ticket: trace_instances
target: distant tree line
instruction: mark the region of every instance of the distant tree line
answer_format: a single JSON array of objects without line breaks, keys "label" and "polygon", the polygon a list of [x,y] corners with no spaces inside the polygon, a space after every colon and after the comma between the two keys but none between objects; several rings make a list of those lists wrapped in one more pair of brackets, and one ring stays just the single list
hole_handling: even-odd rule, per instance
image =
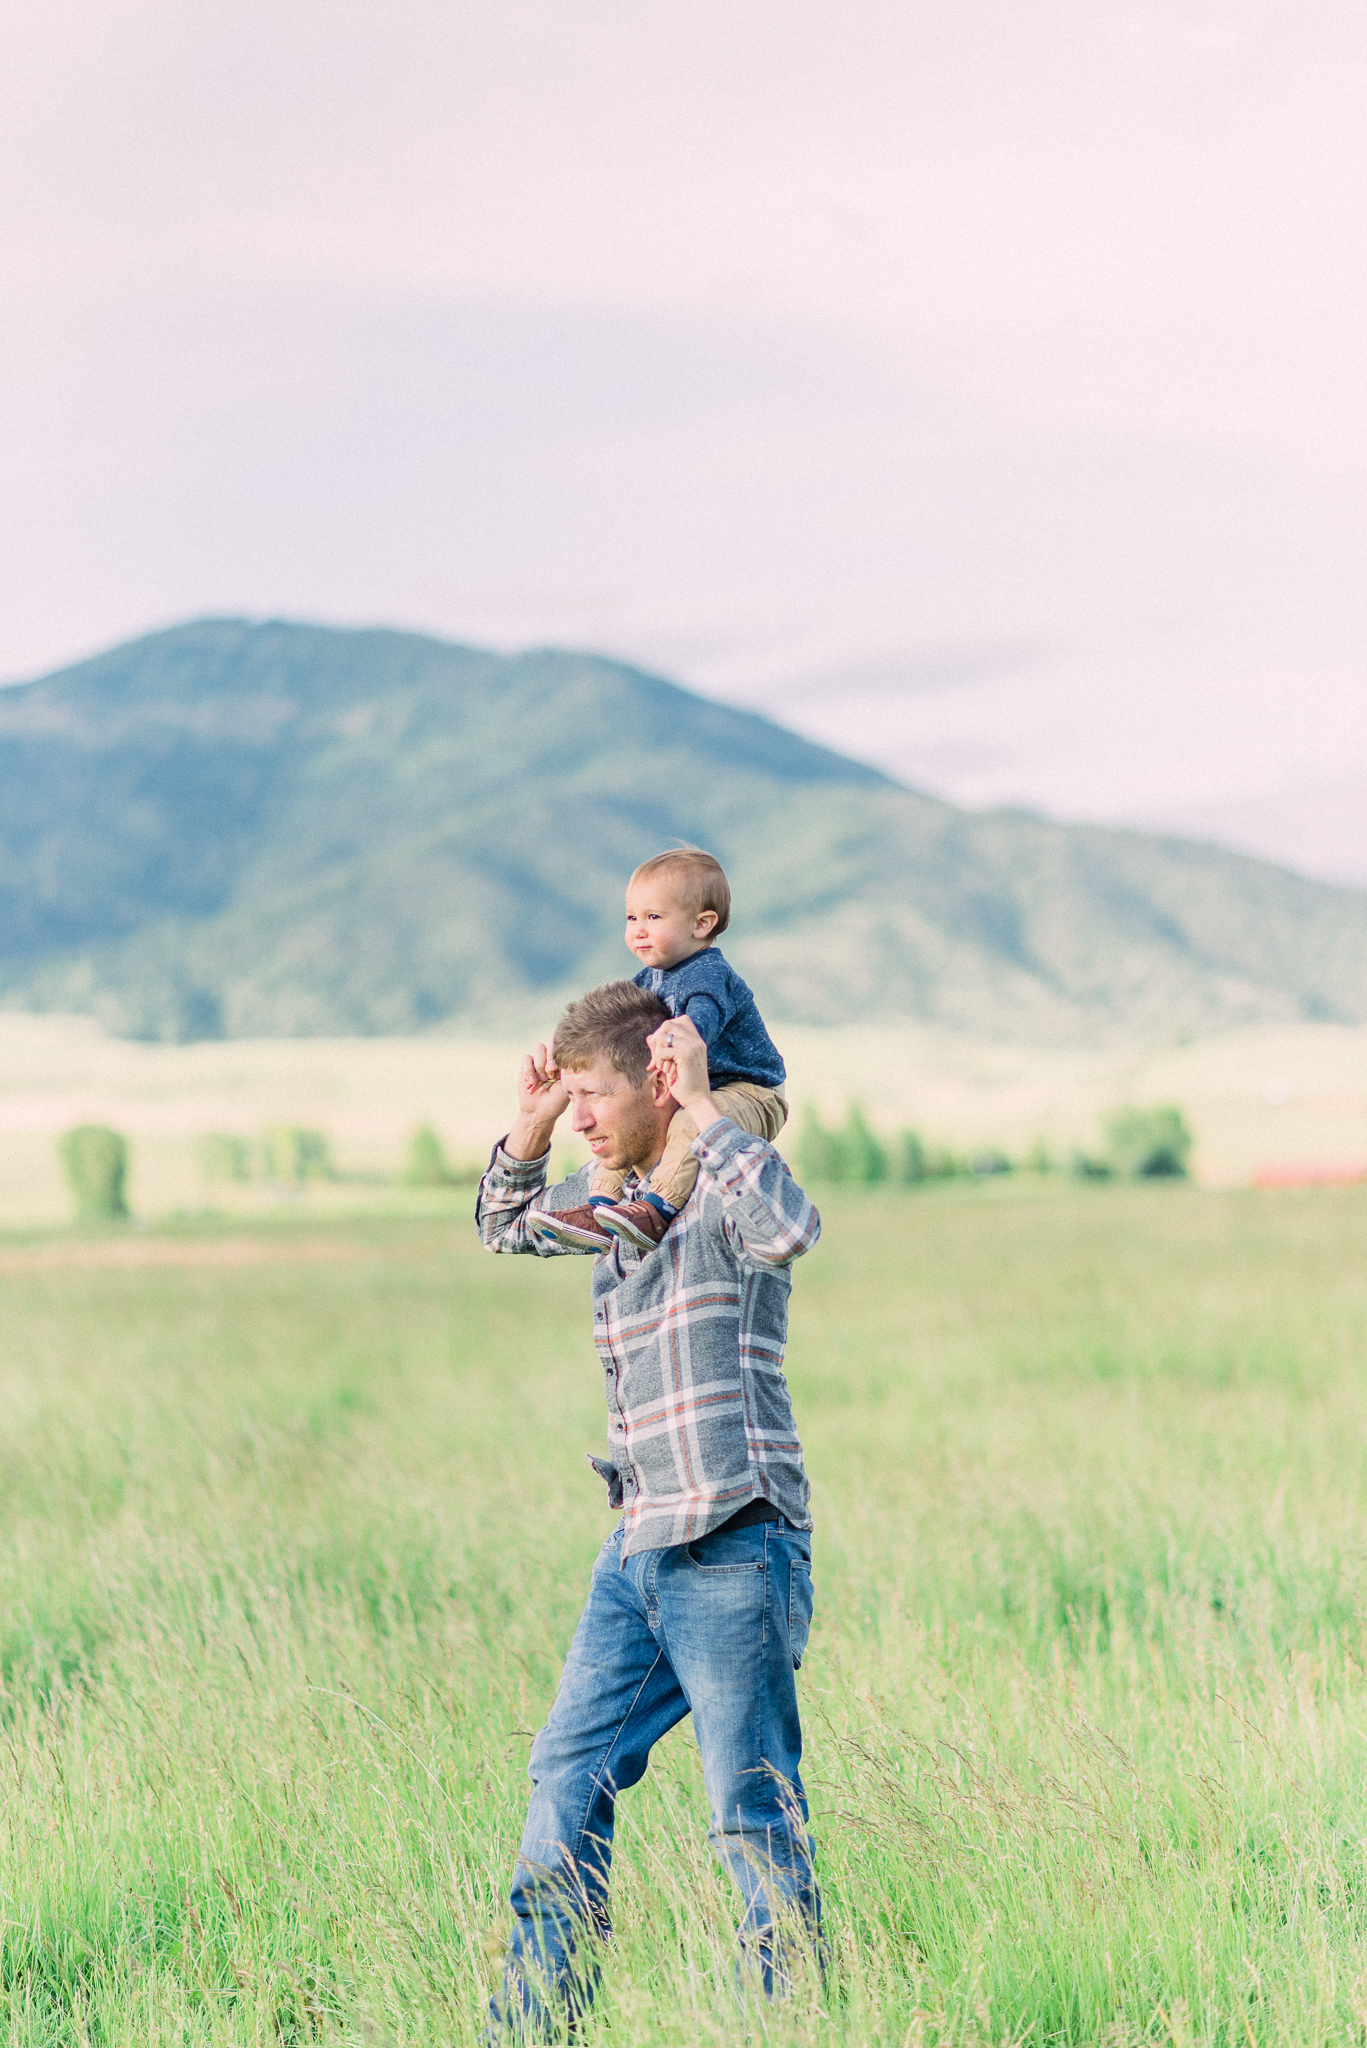
[{"label": "distant tree line", "polygon": [[[254,1178],[296,1184],[340,1178],[326,1136],[319,1131],[281,1124],[263,1132],[255,1144],[245,1137],[216,1134],[200,1140],[200,1169],[206,1181],[248,1181]],[[451,1164],[435,1127],[426,1122],[413,1131],[399,1178],[404,1186],[428,1188],[471,1184],[479,1179],[479,1170]]]},{"label": "distant tree line", "polygon": [[208,1183],[246,1182],[256,1178],[285,1185],[337,1179],[329,1141],[322,1131],[282,1123],[266,1128],[255,1142],[238,1134],[209,1134],[200,1140],[198,1149],[201,1174]]},{"label": "distant tree line", "polygon": [[[341,1179],[327,1135],[315,1129],[281,1123],[267,1128],[254,1139],[241,1134],[211,1133],[198,1140],[197,1155],[202,1180],[211,1185],[245,1184],[256,1180],[288,1188]],[[128,1187],[130,1148],[127,1136],[104,1125],[84,1124],[67,1131],[58,1141],[58,1152],[72,1197],[75,1219],[80,1224],[111,1224],[129,1220]],[[399,1181],[407,1187],[432,1188],[471,1185],[481,1177],[478,1166],[452,1165],[432,1124],[423,1124],[413,1132]]]},{"label": "distant tree line", "polygon": [[800,1179],[809,1183],[913,1184],[959,1177],[988,1178],[1018,1170],[1039,1173],[1065,1171],[1086,1179],[1154,1179],[1187,1177],[1194,1138],[1184,1116],[1176,1106],[1126,1107],[1116,1111],[1107,1124],[1105,1149],[1097,1156],[1077,1151],[1058,1161],[1040,1141],[1018,1162],[998,1148],[986,1146],[962,1152],[927,1142],[915,1129],[905,1128],[887,1140],[874,1134],[859,1103],[850,1103],[842,1126],[826,1127],[814,1105],[806,1108],[797,1138],[795,1162]]},{"label": "distant tree line", "polygon": [[[987,1178],[1020,1170],[1037,1173],[1066,1171],[1088,1179],[1185,1178],[1194,1138],[1181,1111],[1173,1106],[1122,1108],[1108,1120],[1105,1151],[1095,1156],[1078,1152],[1059,1162],[1039,1143],[1018,1162],[992,1146],[961,1152],[927,1142],[915,1129],[905,1128],[887,1140],[874,1133],[858,1103],[851,1103],[840,1127],[828,1128],[813,1105],[806,1108],[798,1134],[795,1163],[803,1182],[912,1185],[961,1177]],[[239,1134],[209,1134],[199,1141],[199,1168],[207,1184],[246,1183],[256,1179],[288,1188],[338,1179],[327,1135],[314,1129],[278,1123],[253,1140]],[[58,1143],[78,1223],[116,1223],[128,1219],[129,1140],[109,1127],[86,1123],[67,1132]],[[435,1128],[428,1122],[413,1131],[400,1179],[409,1188],[439,1188],[473,1184],[480,1177],[478,1165],[452,1165]]]}]

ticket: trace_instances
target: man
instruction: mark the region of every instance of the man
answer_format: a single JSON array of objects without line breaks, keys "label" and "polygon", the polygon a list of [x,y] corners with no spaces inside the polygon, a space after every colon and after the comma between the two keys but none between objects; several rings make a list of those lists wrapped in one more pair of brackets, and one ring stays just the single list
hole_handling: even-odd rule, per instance
[{"label": "man", "polygon": [[597,1942],[611,1931],[607,1905],[616,1794],[643,1777],[652,1745],[691,1710],[712,1814],[711,1843],[746,1901],[739,1937],[767,1997],[786,1988],[788,1944],[819,1942],[819,1911],[799,1768],[801,1740],[794,1675],[806,1644],[812,1606],[809,1493],[783,1369],[791,1263],[817,1240],[820,1219],[775,1149],[721,1117],[709,1093],[705,1044],[695,1028],[646,990],[621,980],[571,1003],[553,1039],[522,1060],[516,1118],[482,1181],[477,1215],[483,1244],[493,1251],[558,1255],[568,1248],[536,1227],[537,1209],[563,1212],[587,1203],[590,1166],[544,1193],[550,1137],[564,1109],[597,1162],[626,1172],[623,1200],[631,1200],[661,1156],[676,1106],[695,1119],[696,1192],[659,1246],[643,1252],[619,1241],[596,1258],[592,1288],[595,1340],[605,1372],[610,1460],[591,1459],[623,1517],[601,1550],[548,1722],[533,1742],[529,1771],[534,1787],[511,1892],[515,1924],[489,2039],[571,2023],[594,1996]]}]

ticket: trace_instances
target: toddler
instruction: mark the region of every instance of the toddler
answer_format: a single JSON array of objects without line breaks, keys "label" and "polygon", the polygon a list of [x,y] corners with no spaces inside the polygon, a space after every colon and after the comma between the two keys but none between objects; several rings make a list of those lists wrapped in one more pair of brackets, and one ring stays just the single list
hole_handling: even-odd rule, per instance
[{"label": "toddler", "polygon": [[[685,847],[655,855],[633,871],[626,893],[626,944],[642,964],[633,981],[659,995],[675,1016],[687,1015],[707,1046],[710,1090],[722,1114],[748,1133],[772,1141],[787,1120],[784,1063],[767,1032],[750,989],[714,946],[729,924],[730,890],[720,862],[699,848]],[[690,1148],[698,1133],[691,1115],[679,1109],[672,1119],[662,1156],[638,1197],[622,1204],[623,1172],[598,1165],[590,1186],[591,1225],[574,1231],[575,1243],[605,1249],[613,1236],[646,1251],[658,1244],[692,1193],[699,1168]]]}]

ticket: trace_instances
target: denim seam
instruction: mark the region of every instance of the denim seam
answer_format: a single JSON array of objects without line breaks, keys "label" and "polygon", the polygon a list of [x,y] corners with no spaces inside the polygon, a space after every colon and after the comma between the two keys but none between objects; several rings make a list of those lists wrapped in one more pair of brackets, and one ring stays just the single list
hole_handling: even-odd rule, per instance
[{"label": "denim seam", "polygon": [[[789,1563],[788,1618],[789,1651],[793,1656],[794,1670],[800,1669],[800,1660],[793,1652],[794,1599],[800,1575],[805,1572],[809,1581],[811,1574],[810,1562],[794,1555]],[[803,1655],[805,1656],[807,1646],[804,1642]]]},{"label": "denim seam", "polygon": [[[766,1769],[765,1714],[770,1688],[765,1685],[756,1688],[753,1754],[760,1760],[759,1769]],[[772,1583],[769,1555],[770,1542],[777,1524],[764,1524],[764,1584],[765,1594],[761,1638],[761,1657],[767,1652]]]},{"label": "denim seam", "polygon": [[[575,1855],[576,1865],[580,1860],[583,1842],[585,1838],[587,1817],[597,1794],[603,1787],[603,1780],[608,1764],[650,1678],[663,1658],[663,1652],[658,1650],[652,1664],[644,1675],[636,1693],[622,1717],[598,1767],[591,1780],[576,1834],[577,1845]],[[614,1809],[617,1795],[615,1789],[612,1794]]]},{"label": "denim seam", "polygon": [[769,1548],[771,1535],[777,1525],[767,1522],[764,1526],[764,1555],[762,1565],[765,1577],[765,1596],[761,1638],[761,1651],[767,1650],[768,1642],[769,1612],[771,1603],[771,1585],[772,1575],[770,1567]]}]

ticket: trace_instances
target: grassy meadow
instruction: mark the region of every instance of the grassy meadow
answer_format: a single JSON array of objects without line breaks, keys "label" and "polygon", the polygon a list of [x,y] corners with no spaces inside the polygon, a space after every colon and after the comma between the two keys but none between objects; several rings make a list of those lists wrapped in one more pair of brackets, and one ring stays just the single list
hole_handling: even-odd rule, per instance
[{"label": "grassy meadow", "polygon": [[[1367,1189],[1271,1194],[1164,1186],[1095,1188],[1020,1178],[915,1191],[830,1191],[823,1241],[798,1274],[790,1373],[815,1491],[817,1619],[800,1683],[832,1963],[824,1997],[808,1986],[785,2011],[742,2019],[731,1992],[733,1896],[708,1859],[700,1770],[686,1723],[621,1807],[613,1951],[587,2041],[936,2044],[1337,2043],[1362,2039],[1367,2013]],[[530,1737],[544,1715],[608,1514],[582,1453],[602,1442],[602,1384],[586,1331],[587,1264],[489,1258],[476,1247],[465,1190],[439,1216],[269,1220],[0,1242],[0,1572],[0,2044],[470,2043],[498,1961]]]}]

